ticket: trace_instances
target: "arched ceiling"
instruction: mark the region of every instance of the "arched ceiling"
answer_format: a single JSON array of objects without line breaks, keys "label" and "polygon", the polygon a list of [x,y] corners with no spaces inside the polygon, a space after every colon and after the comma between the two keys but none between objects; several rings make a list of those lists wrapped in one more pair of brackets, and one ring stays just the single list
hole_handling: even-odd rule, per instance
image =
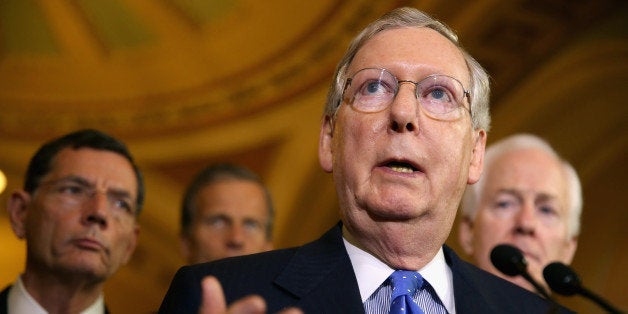
[{"label": "arched ceiling", "polygon": [[[287,1],[260,2],[254,1],[223,1],[214,7],[205,1],[89,1],[43,2],[4,1],[7,17],[2,29],[14,36],[5,36],[2,73],[6,79],[0,90],[5,113],[0,124],[3,131],[16,137],[46,136],[48,132],[90,125],[97,125],[114,129],[121,135],[141,134],[145,136],[200,128],[289,103],[297,96],[326,81],[339,52],[324,46],[329,43],[341,41],[343,34],[349,35],[349,30],[342,29],[342,8],[349,4],[336,1],[299,2]],[[38,125],[37,129],[23,130],[22,123]],[[15,35],[12,30],[29,30],[32,34]],[[278,16],[281,11],[300,13]],[[33,36],[41,41],[32,44]]]},{"label": "arched ceiling", "polygon": [[[446,22],[457,31],[463,44],[490,72],[493,84],[492,103],[493,124],[488,143],[516,132],[533,132],[546,138],[576,167],[582,179],[585,197],[582,235],[574,266],[593,290],[628,309],[625,297],[628,286],[616,278],[628,278],[624,265],[628,264],[626,197],[626,153],[628,149],[628,90],[628,13],[624,1],[602,0],[477,0],[373,1],[365,0],[275,1],[219,0],[0,0],[0,169],[8,176],[8,191],[20,187],[28,159],[43,141],[82,126],[99,128],[126,140],[140,164],[147,179],[147,204],[140,220],[142,227],[139,246],[132,261],[107,284],[107,303],[114,312],[147,312],[156,309],[175,270],[183,263],[178,250],[178,209],[182,191],[194,173],[212,161],[240,162],[261,174],[271,189],[278,210],[274,242],[277,247],[297,245],[314,238],[338,219],[333,182],[318,166],[317,143],[321,114],[331,76],[351,37],[362,27],[393,7],[408,5],[418,7]],[[0,279],[9,284],[23,268],[23,244],[14,238],[4,211],[0,216],[0,262]],[[563,300],[579,312],[596,313],[597,309],[585,300]],[[457,249],[455,227],[448,243]],[[3,192],[0,201],[6,202],[7,192]]]}]

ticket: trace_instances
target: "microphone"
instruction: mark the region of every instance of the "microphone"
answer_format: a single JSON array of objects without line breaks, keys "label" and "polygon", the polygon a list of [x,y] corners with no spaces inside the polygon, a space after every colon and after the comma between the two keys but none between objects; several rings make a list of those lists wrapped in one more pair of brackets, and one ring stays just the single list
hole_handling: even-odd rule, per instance
[{"label": "microphone", "polygon": [[532,277],[527,270],[527,262],[522,253],[519,249],[513,246],[505,244],[499,244],[491,252],[490,256],[492,264],[501,272],[509,276],[513,276],[521,275],[526,280],[534,286],[535,290],[549,301],[552,307],[550,311],[554,313],[558,312],[558,303],[550,297],[545,288],[544,288],[535,280]]},{"label": "microphone", "polygon": [[559,262],[553,262],[546,266],[543,271],[543,275],[546,281],[552,290],[561,295],[570,296],[576,294],[580,294],[596,303],[603,308],[609,313],[623,313],[597,295],[582,286],[579,276],[568,266]]},{"label": "microphone", "polygon": [[505,244],[502,244],[497,246],[492,250],[490,255],[491,261],[495,267],[503,273],[509,276],[513,276],[522,275],[523,273],[527,273],[527,262],[524,257],[521,251],[513,246]]}]

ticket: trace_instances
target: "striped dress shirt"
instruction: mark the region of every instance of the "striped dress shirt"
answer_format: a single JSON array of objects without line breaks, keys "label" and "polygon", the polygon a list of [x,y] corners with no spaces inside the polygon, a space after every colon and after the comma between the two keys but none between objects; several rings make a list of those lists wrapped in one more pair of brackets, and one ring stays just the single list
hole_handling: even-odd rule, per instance
[{"label": "striped dress shirt", "polygon": [[[431,285],[424,278],[422,287],[417,290],[413,296],[413,299],[426,314],[448,314],[448,313]],[[388,278],[364,303],[365,313],[370,314],[388,314],[390,310],[392,291],[392,287]]]}]

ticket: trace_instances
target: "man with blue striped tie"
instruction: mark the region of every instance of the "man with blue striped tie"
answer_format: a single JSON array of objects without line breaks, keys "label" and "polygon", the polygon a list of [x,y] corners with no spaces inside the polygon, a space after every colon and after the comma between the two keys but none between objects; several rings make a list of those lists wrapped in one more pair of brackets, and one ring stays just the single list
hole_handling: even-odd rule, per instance
[{"label": "man with blue striped tie", "polygon": [[160,309],[160,313],[198,313],[199,305],[202,313],[225,313],[227,303],[231,313],[244,313],[243,306],[273,313],[288,308],[299,308],[305,313],[390,313],[400,310],[413,313],[545,313],[551,306],[538,296],[462,261],[444,244],[449,234],[466,185],[476,183],[482,172],[484,151],[489,123],[489,82],[487,73],[460,45],[455,34],[445,25],[416,9],[400,8],[390,12],[368,26],[355,38],[337,68],[328,97],[319,137],[319,159],[323,170],[332,173],[338,197],[341,221],[317,240],[302,246],[182,268],[175,276]]}]

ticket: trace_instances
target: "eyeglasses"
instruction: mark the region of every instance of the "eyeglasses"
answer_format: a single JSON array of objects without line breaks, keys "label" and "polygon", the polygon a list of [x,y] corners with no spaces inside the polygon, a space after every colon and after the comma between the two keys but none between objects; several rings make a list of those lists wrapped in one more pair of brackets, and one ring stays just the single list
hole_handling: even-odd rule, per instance
[{"label": "eyeglasses", "polygon": [[[82,178],[78,177],[72,177],[40,183],[40,186],[47,187],[49,193],[53,196],[60,202],[66,206],[71,207],[79,207],[84,205],[93,200],[96,194],[100,192],[97,188]],[[125,214],[127,216],[134,216],[136,212],[133,199],[127,192],[120,190],[108,190],[104,192],[107,198],[108,209],[115,215]]]},{"label": "eyeglasses", "polygon": [[430,75],[418,82],[407,80],[399,80],[386,69],[378,68],[366,68],[360,70],[346,80],[342,99],[348,99],[348,103],[357,111],[369,113],[379,112],[387,108],[394,100],[402,83],[415,84],[415,97],[429,117],[439,120],[453,121],[461,118],[461,107],[471,114],[471,110],[464,106],[464,98],[470,99],[470,93],[465,90],[461,82],[452,77],[444,75]]}]

